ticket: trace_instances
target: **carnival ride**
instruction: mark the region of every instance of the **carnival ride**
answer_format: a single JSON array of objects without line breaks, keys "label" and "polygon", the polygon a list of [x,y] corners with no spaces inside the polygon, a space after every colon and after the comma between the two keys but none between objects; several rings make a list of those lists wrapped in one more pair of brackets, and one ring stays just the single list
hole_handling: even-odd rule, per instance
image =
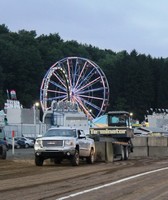
[{"label": "carnival ride", "polygon": [[104,73],[98,65],[92,61],[88,59],[80,57],[67,57],[61,60],[60,60],[52,65],[47,72],[43,78],[40,90],[40,100],[43,112],[51,109],[52,101],[64,102],[69,101],[73,103],[77,103],[80,109],[87,115],[88,119],[92,119],[100,116],[104,114],[108,105],[109,101],[109,87],[107,79]]}]

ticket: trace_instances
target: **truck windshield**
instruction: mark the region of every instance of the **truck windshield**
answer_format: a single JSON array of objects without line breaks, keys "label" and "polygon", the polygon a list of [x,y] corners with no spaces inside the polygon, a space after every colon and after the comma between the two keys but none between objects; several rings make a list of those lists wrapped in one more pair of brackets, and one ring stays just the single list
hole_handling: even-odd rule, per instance
[{"label": "truck windshield", "polygon": [[125,115],[111,115],[113,116],[109,116],[109,125],[114,126],[114,125],[117,126],[128,126],[129,125],[129,121],[127,116]]},{"label": "truck windshield", "polygon": [[48,137],[59,136],[62,137],[60,136],[67,137],[76,137],[76,130],[74,129],[51,129],[53,130],[49,130],[48,132],[45,132],[47,133],[43,136]]}]

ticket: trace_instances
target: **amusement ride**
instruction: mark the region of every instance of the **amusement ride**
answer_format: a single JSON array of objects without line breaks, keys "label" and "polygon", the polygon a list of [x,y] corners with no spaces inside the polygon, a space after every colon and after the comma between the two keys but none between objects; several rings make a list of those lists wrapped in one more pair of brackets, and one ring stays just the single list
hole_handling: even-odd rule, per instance
[{"label": "amusement ride", "polygon": [[52,101],[63,102],[68,101],[77,104],[80,109],[87,115],[88,119],[93,119],[100,116],[104,114],[108,105],[109,101],[109,87],[107,79],[103,71],[97,64],[90,60],[85,58],[79,57],[67,57],[60,60],[53,64],[49,69],[43,78],[40,90],[40,101],[42,108],[43,112],[51,109]]}]

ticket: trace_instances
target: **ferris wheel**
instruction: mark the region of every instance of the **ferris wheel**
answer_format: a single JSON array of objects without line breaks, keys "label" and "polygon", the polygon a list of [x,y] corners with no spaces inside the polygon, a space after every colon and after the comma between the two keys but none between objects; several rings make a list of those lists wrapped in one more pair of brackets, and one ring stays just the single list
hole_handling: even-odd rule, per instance
[{"label": "ferris wheel", "polygon": [[109,86],[105,75],[99,66],[92,61],[84,58],[78,57],[68,57],[59,61],[52,65],[43,78],[40,90],[40,100],[43,111],[50,110],[53,101],[61,102],[62,101],[69,101],[73,103],[77,103],[79,107],[90,119],[95,118],[105,113],[109,100]]}]

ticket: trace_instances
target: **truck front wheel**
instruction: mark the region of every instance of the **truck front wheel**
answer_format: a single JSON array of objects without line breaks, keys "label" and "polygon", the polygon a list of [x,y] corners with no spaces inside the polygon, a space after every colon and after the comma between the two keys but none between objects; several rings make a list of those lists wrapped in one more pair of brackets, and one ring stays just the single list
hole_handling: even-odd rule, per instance
[{"label": "truck front wheel", "polygon": [[87,163],[92,164],[94,163],[95,159],[94,150],[92,149],[91,148],[90,155],[88,158],[86,158]]},{"label": "truck front wheel", "polygon": [[44,159],[43,158],[39,156],[35,156],[35,162],[36,166],[42,166],[44,161]]},{"label": "truck front wheel", "polygon": [[71,162],[73,166],[78,166],[79,164],[79,151],[77,150],[75,150],[75,152],[71,159]]}]

